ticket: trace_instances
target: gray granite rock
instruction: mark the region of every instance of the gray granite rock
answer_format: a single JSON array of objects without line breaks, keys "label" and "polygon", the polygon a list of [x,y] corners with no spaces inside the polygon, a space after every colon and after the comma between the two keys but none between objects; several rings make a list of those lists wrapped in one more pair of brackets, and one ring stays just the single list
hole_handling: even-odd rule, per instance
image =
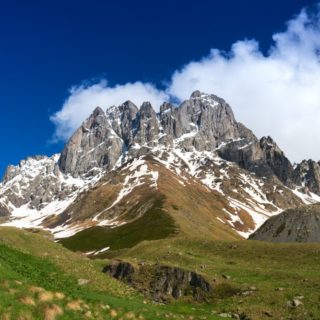
[{"label": "gray granite rock", "polygon": [[[119,106],[111,106],[106,112],[98,107],[73,135],[68,142],[62,152],[57,165],[53,164],[47,171],[53,172],[53,176],[58,176],[60,171],[64,174],[69,174],[74,177],[95,175],[96,171],[102,169],[109,171],[122,159],[135,158],[164,148],[169,149],[179,149],[183,151],[206,151],[215,153],[224,159],[236,163],[243,168],[253,172],[261,177],[272,178],[277,177],[281,182],[290,187],[297,185],[305,188],[305,192],[309,191],[320,194],[320,164],[314,161],[304,161],[294,168],[283,152],[270,137],[264,137],[260,140],[247,128],[242,124],[236,121],[231,108],[224,100],[216,96],[195,91],[189,99],[176,106],[169,103],[162,103],[158,115],[149,102],[144,102],[139,110],[130,100]],[[4,184],[19,173],[17,167],[9,166],[4,177]],[[39,178],[35,177],[34,182],[34,192]],[[41,196],[42,201],[46,201],[47,197]],[[42,194],[42,188],[37,191]],[[15,204],[20,202],[16,199]]]},{"label": "gray granite rock", "polygon": [[28,204],[31,209],[40,209],[54,199],[62,199],[73,191],[71,186],[67,185],[61,178],[61,174],[57,162],[58,157],[55,155],[51,157],[41,156],[30,157],[25,160],[23,160],[16,166],[9,166],[5,174],[1,190],[2,192],[1,197],[7,202],[17,207]]},{"label": "gray granite rock", "polygon": [[320,163],[312,160],[303,160],[300,164],[296,165],[296,166],[293,173],[293,180],[297,185],[301,185],[303,188],[305,192],[312,192],[318,194],[320,194]]},{"label": "gray granite rock", "polygon": [[101,108],[97,107],[91,115],[73,135],[66,145],[61,154],[59,161],[59,165],[62,172],[69,173],[75,177],[84,174],[97,167],[102,168],[111,169],[116,163],[123,151],[124,142],[120,136],[113,130],[111,122],[114,119],[108,119],[106,113]]},{"label": "gray granite rock", "polygon": [[[274,175],[282,182],[289,186],[294,182],[300,184],[298,169],[295,175],[291,163],[273,140],[269,137],[264,137],[260,140],[247,128],[242,124],[236,121],[231,108],[224,100],[216,96],[195,91],[190,98],[177,107],[169,103],[163,103],[158,114],[154,110],[149,102],[143,103],[139,110],[132,102],[128,101],[119,106],[111,106],[106,113],[101,108],[96,108],[92,114],[73,135],[62,152],[59,165],[61,171],[76,176],[83,175],[96,168],[112,169],[121,156],[137,157],[145,154],[158,147],[177,148],[187,151],[204,151],[215,152],[225,160],[235,162],[245,169],[255,172],[258,176],[270,177]],[[308,186],[313,192],[320,192],[318,178],[310,178]],[[317,164],[308,166],[310,174],[316,175],[318,171]]]}]

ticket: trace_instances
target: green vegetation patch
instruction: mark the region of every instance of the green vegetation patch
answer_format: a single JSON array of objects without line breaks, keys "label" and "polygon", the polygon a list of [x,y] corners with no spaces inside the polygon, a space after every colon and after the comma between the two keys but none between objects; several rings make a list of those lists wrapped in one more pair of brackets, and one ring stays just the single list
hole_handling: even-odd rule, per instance
[{"label": "green vegetation patch", "polygon": [[[212,279],[216,285],[214,292],[216,299],[210,306],[219,314],[235,314],[242,315],[243,319],[260,320],[272,318],[277,319],[293,319],[297,320],[314,319],[320,319],[320,280],[318,268],[320,261],[320,244],[274,243],[269,243],[258,241],[212,241],[196,238],[192,239],[181,237],[155,241],[151,244],[147,242],[140,243],[135,247],[121,253],[117,258],[129,261],[142,261],[146,264],[156,263],[174,266],[179,266],[200,273],[208,279]],[[299,301],[299,306],[292,306],[293,300]]]},{"label": "green vegetation patch", "polygon": [[17,279],[23,279],[37,285],[44,286],[50,290],[65,290],[77,284],[76,279],[62,272],[52,263],[45,259],[37,258],[8,247],[0,243],[0,280]]},{"label": "green vegetation patch", "polygon": [[[207,305],[193,305],[182,302],[171,306],[157,305],[146,300],[138,294],[130,297],[122,295],[118,296],[111,294],[107,290],[104,292],[92,290],[89,285],[80,285],[77,278],[65,272],[55,264],[48,260],[48,257],[38,257],[20,251],[0,243],[0,319],[32,320],[37,319],[102,319],[137,319],[141,320],[148,319],[156,320],[165,319],[190,319],[190,315],[194,320],[199,313],[207,319],[217,319],[211,313],[211,308]],[[91,282],[91,274],[89,273],[86,278]],[[107,282],[109,278],[107,275],[103,275]]]},{"label": "green vegetation patch", "polygon": [[173,218],[162,209],[163,198],[155,200],[153,205],[143,216],[132,222],[115,228],[105,227],[95,227],[89,228],[78,233],[71,237],[60,240],[61,244],[70,250],[86,252],[101,249],[109,246],[111,251],[127,248],[131,248],[142,241],[164,239],[176,233],[177,231]]}]

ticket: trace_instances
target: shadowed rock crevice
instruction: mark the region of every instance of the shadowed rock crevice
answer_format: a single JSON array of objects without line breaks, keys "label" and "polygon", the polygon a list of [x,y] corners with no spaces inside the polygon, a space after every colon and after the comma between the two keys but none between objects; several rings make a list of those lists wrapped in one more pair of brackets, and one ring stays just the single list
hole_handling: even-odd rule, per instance
[{"label": "shadowed rock crevice", "polygon": [[134,268],[131,264],[127,262],[123,262],[118,260],[114,260],[110,264],[103,268],[103,272],[108,274],[114,278],[118,279],[123,281],[130,282],[134,273]]}]

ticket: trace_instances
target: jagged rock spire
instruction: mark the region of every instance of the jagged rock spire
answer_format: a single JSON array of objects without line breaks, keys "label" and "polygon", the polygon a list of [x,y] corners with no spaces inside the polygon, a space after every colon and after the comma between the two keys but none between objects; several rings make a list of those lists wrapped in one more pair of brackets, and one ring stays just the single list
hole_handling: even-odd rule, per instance
[{"label": "jagged rock spire", "polygon": [[259,176],[270,177],[274,175],[282,182],[289,186],[293,184],[303,184],[303,179],[307,178],[306,186],[315,192],[320,193],[320,168],[318,163],[301,164],[294,170],[292,165],[283,152],[271,137],[264,137],[259,140],[251,131],[242,124],[236,121],[232,110],[226,101],[217,96],[195,91],[190,98],[176,107],[169,103],[162,104],[158,115],[149,102],[144,102],[139,109],[130,101],[126,101],[122,105],[110,107],[105,113],[101,108],[97,107],[90,116],[75,133],[64,148],[59,163],[61,171],[76,176],[86,173],[96,167],[108,170],[112,169],[121,156],[127,155],[133,157],[155,151],[161,147],[170,148],[177,148],[188,151],[205,151],[216,152],[221,157],[229,161],[238,163],[241,167],[254,172]]},{"label": "jagged rock spire", "polygon": [[218,145],[224,142],[241,138],[247,131],[239,129],[231,108],[222,98],[197,91],[192,94],[190,99],[185,101],[180,106],[175,107],[168,103],[162,105],[158,115],[149,102],[144,102],[139,110],[132,102],[128,101],[118,107],[114,106],[108,109],[106,114],[101,108],[97,108],[75,133],[68,142],[62,153],[59,163],[61,171],[75,176],[85,173],[95,167],[104,167],[108,169],[112,168],[122,154],[124,150],[133,156],[137,153],[136,150],[140,148],[153,148],[161,144],[166,147],[176,145],[185,150],[214,151]]}]

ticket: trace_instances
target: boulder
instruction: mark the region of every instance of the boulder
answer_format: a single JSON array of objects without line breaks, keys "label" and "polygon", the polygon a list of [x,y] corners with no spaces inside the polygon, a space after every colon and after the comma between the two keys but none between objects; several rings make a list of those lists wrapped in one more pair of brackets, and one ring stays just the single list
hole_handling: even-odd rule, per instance
[{"label": "boulder", "polygon": [[136,268],[130,263],[119,260],[113,260],[112,262],[103,268],[103,272],[111,276],[132,286],[140,291],[153,300],[161,302],[165,302],[171,299],[177,299],[186,296],[190,296],[199,301],[203,301],[213,290],[213,286],[202,276],[192,271],[189,271],[181,268],[161,265],[149,265],[143,264]]}]

